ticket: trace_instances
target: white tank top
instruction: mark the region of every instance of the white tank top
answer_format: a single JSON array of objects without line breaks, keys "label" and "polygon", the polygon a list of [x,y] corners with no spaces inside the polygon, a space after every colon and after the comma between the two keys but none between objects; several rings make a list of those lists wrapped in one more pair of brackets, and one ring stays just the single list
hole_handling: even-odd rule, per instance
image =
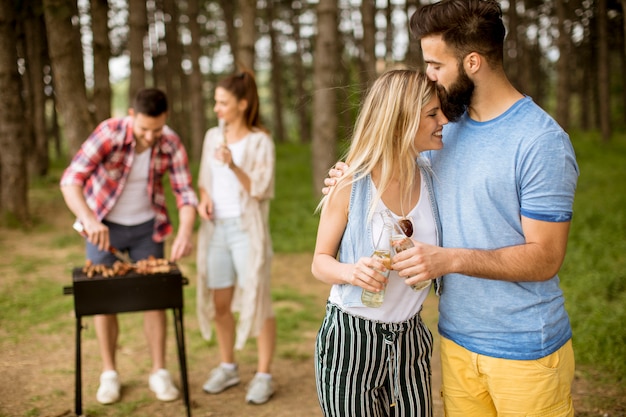
[{"label": "white tank top", "polygon": [[155,215],[148,193],[148,185],[151,153],[149,149],[140,153],[135,153],[131,169],[123,190],[112,209],[105,218],[109,221],[118,224],[129,226],[141,224],[153,219]]}]

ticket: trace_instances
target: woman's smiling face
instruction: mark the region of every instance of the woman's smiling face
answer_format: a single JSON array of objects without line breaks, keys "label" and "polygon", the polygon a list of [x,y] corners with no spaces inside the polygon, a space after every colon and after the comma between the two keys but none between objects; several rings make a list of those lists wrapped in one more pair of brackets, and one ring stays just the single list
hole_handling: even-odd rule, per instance
[{"label": "woman's smiling face", "polygon": [[440,101],[438,97],[434,96],[427,104],[423,106],[420,117],[418,132],[414,140],[414,145],[418,152],[429,150],[437,150],[443,148],[442,135],[443,125],[447,124],[448,120],[441,110]]}]

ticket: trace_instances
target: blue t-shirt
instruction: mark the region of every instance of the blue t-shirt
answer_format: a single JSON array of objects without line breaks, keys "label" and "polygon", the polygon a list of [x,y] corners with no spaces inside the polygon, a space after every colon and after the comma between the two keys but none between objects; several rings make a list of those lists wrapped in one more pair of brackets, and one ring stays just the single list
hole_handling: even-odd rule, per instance
[{"label": "blue t-shirt", "polygon": [[[464,115],[460,121],[446,125],[443,132],[444,146],[442,150],[429,152],[435,176],[434,188],[442,225],[443,246],[480,249],[493,249],[525,243],[520,216],[543,221],[557,222],[570,221],[578,171],[574,151],[568,136],[555,121],[526,96],[497,118],[486,122],[477,122]],[[444,276],[440,305],[439,331],[445,337],[474,352],[494,357],[524,360],[541,358],[559,349],[572,335],[558,276],[542,282],[510,282],[477,278],[456,274]]]}]

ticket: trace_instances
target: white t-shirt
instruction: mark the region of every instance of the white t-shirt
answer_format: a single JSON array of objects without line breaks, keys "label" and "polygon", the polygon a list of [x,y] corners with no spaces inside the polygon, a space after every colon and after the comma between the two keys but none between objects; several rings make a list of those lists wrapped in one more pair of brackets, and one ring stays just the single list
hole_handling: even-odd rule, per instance
[{"label": "white t-shirt", "polygon": [[[214,219],[234,218],[241,216],[241,203],[240,198],[241,184],[236,176],[228,166],[213,158],[210,164],[212,183],[212,194]],[[248,136],[232,144],[228,144],[235,165],[241,165]]]}]

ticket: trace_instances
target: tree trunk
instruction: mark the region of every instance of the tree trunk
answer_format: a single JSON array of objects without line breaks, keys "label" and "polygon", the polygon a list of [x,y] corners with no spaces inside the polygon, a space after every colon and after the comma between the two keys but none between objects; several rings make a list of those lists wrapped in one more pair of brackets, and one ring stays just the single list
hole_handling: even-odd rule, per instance
[{"label": "tree trunk", "polygon": [[274,25],[275,15],[275,0],[267,0],[267,23],[269,27],[269,35],[271,43],[271,62],[272,66],[271,75],[271,92],[273,107],[272,115],[273,123],[272,136],[276,142],[285,142],[285,136],[283,120],[283,105],[282,100],[283,90],[282,86],[284,82],[282,57],[279,39]]},{"label": "tree trunk", "polygon": [[569,130],[570,112],[570,84],[569,79],[571,71],[570,54],[570,36],[565,24],[567,17],[565,0],[556,0],[556,12],[558,37],[557,44],[559,51],[559,58],[556,65],[557,73],[556,100],[556,120],[565,130]]},{"label": "tree trunk", "polygon": [[519,18],[516,8],[516,0],[509,0],[509,6],[506,15],[508,19],[508,28],[505,43],[504,63],[506,72],[513,85],[524,93],[524,87],[521,82],[521,78],[520,74],[521,68],[520,61],[522,57],[520,44],[521,42],[518,36]]},{"label": "tree trunk", "polygon": [[418,8],[420,4],[419,0],[405,0],[405,11],[407,22],[407,33],[409,42],[407,52],[405,58],[405,63],[407,67],[415,69],[420,68],[424,70],[423,65],[423,58],[420,43],[412,34],[408,23],[413,12]]},{"label": "tree trunk", "polygon": [[[580,126],[582,130],[586,131],[591,129],[593,125],[593,113],[591,104],[593,103],[592,96],[592,85],[595,83],[587,82],[582,82],[580,87],[581,91],[580,98]],[[580,50],[579,54],[581,63],[581,76],[582,80],[590,80],[594,79],[590,58],[591,53],[588,53],[589,49],[587,43],[583,43],[579,48]]]},{"label": "tree trunk", "polygon": [[360,76],[361,86],[363,91],[369,88],[376,78],[376,65],[375,42],[376,29],[375,22],[375,15],[376,9],[375,2],[367,1],[361,3],[361,10],[363,35],[360,49],[361,53],[361,58],[360,62],[361,66]]},{"label": "tree trunk", "polygon": [[588,48],[590,69],[589,86],[590,101],[591,105],[590,112],[591,129],[596,130],[600,129],[600,101],[599,82],[599,62],[598,64],[599,56],[598,48],[599,40],[599,33],[597,13],[590,20],[589,24],[590,32],[588,36]]},{"label": "tree trunk", "polygon": [[610,83],[608,33],[607,0],[597,0],[597,7],[598,48],[598,92],[599,106],[600,128],[603,141],[609,141],[611,136]]},{"label": "tree trunk", "polygon": [[301,28],[299,20],[302,12],[302,7],[300,1],[294,1],[292,4],[293,17],[292,15],[292,23],[294,30],[294,39],[296,50],[293,57],[296,86],[295,110],[298,118],[298,126],[299,138],[301,143],[307,143],[311,142],[310,111],[310,94],[304,86],[308,79],[303,61],[304,52],[303,41],[301,37]]},{"label": "tree trunk", "polygon": [[151,73],[152,79],[146,81],[146,85],[162,89],[163,91],[167,90],[166,82],[167,72],[167,52],[164,47],[165,43],[164,36],[165,36],[164,29],[165,24],[162,5],[164,0],[155,0],[147,3],[148,31],[148,38],[150,43],[149,56],[152,62],[152,69]]},{"label": "tree trunk", "polygon": [[394,26],[392,20],[393,5],[391,1],[387,1],[387,4],[385,10],[386,29],[385,34],[385,66],[388,68],[394,64],[393,50],[394,38]]},{"label": "tree trunk", "polygon": [[93,34],[94,89],[92,101],[94,106],[94,113],[97,121],[105,120],[111,116],[111,97],[112,95],[110,81],[109,63],[111,56],[111,50],[109,38],[108,23],[108,4],[107,0],[91,0],[91,26]]},{"label": "tree trunk", "polygon": [[47,49],[46,31],[41,0],[35,0],[27,6],[24,24],[26,47],[26,58],[28,62],[28,77],[30,81],[30,93],[27,98],[29,105],[30,124],[33,130],[33,145],[28,154],[29,160],[29,173],[35,176],[44,176],[48,173],[49,165],[49,154],[45,107],[46,100],[44,76],[44,66],[48,62]]},{"label": "tree trunk", "polygon": [[320,0],[317,7],[317,34],[315,43],[313,63],[314,67],[313,124],[312,158],[313,174],[313,189],[316,195],[321,195],[321,190],[329,169],[337,160],[336,150],[337,118],[336,103],[336,84],[334,78],[338,68],[337,61],[337,15],[338,11],[337,0]]},{"label": "tree trunk", "polygon": [[184,89],[182,66],[182,47],[179,42],[178,31],[178,24],[179,16],[178,7],[175,0],[163,0],[163,6],[165,33],[166,54],[163,55],[166,61],[165,82],[169,105],[169,119],[168,123],[180,136],[183,143],[187,149],[190,149],[189,135],[187,125],[184,121],[184,108],[181,97],[181,93]]},{"label": "tree trunk", "polygon": [[223,16],[226,28],[226,32],[232,55],[234,64],[236,69],[237,64],[239,61],[238,52],[239,54],[238,45],[238,34],[237,30],[235,26],[235,8],[236,2],[232,0],[221,0],[219,2],[223,12]]},{"label": "tree trunk", "polygon": [[520,61],[521,65],[521,71],[520,75],[521,79],[520,83],[523,93],[527,94],[532,97],[535,103],[541,106],[544,100],[545,86],[544,78],[546,77],[542,69],[542,60],[541,49],[537,40],[531,43],[523,43],[523,49],[524,51]]},{"label": "tree trunk", "polygon": [[255,52],[256,30],[255,20],[256,18],[256,0],[238,0],[241,22],[241,26],[237,32],[238,44],[237,61],[235,62],[236,66],[241,66],[254,71]]},{"label": "tree trunk", "polygon": [[189,28],[191,36],[191,41],[189,49],[191,63],[192,67],[189,77],[190,119],[190,156],[193,161],[199,161],[201,153],[204,135],[206,128],[203,89],[203,79],[199,64],[202,53],[200,45],[201,34],[200,27],[198,23],[199,5],[199,0],[188,0],[188,6]]},{"label": "tree trunk", "polygon": [[148,28],[146,2],[143,0],[129,0],[128,4],[129,10],[129,15],[128,22],[129,26],[128,43],[128,48],[130,56],[130,68],[129,103],[131,103],[138,91],[146,85],[146,72],[144,62],[144,41]]},{"label": "tree trunk", "polygon": [[17,66],[18,57],[17,52],[16,24],[14,4],[13,0],[0,0],[0,145],[3,149],[0,153],[0,212],[3,222],[8,220],[15,219],[21,224],[29,223],[28,202],[27,194],[28,185],[27,163],[25,153],[25,139],[24,127],[26,123],[24,116],[25,109],[20,89],[20,77]]},{"label": "tree trunk", "polygon": [[626,0],[622,0],[622,54],[621,52],[622,57],[621,62],[622,60],[622,104],[622,115],[621,119],[626,121]]},{"label": "tree trunk", "polygon": [[44,9],[51,62],[52,66],[57,103],[63,122],[63,130],[68,141],[69,152],[73,155],[95,127],[88,109],[89,105],[86,94],[82,52],[79,27],[72,24],[72,20],[77,17],[77,6],[75,0],[44,0]]}]

